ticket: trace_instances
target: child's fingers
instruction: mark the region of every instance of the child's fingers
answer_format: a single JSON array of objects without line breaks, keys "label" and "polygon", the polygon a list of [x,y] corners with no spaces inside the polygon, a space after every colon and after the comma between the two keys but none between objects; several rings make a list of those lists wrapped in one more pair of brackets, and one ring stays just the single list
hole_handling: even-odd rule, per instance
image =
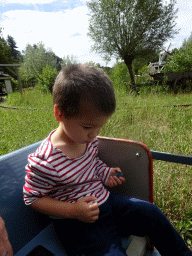
[{"label": "child's fingers", "polygon": [[100,213],[98,206],[98,204],[96,203],[94,203],[88,207],[91,208],[90,211],[91,209],[89,217],[90,223],[92,223],[99,219],[99,211]]},{"label": "child's fingers", "polygon": [[125,182],[125,178],[124,177],[120,177],[119,179],[121,182],[121,183]]},{"label": "child's fingers", "polygon": [[121,183],[125,182],[125,178],[121,177],[119,178],[115,176],[113,176],[113,186],[117,186],[123,184]]},{"label": "child's fingers", "polygon": [[113,179],[117,184],[121,184],[122,183],[120,179],[121,177],[114,176]]},{"label": "child's fingers", "polygon": [[92,218],[93,221],[95,221],[99,219],[99,215],[94,215]]},{"label": "child's fingers", "polygon": [[91,211],[91,215],[92,217],[97,216],[98,216],[100,212],[99,209],[94,209],[96,210]]},{"label": "child's fingers", "polygon": [[93,202],[93,203],[89,205],[89,209],[93,211],[99,209],[98,204],[97,202]]},{"label": "child's fingers", "polygon": [[119,167],[116,167],[111,170],[115,173],[117,173],[121,172],[121,169]]}]

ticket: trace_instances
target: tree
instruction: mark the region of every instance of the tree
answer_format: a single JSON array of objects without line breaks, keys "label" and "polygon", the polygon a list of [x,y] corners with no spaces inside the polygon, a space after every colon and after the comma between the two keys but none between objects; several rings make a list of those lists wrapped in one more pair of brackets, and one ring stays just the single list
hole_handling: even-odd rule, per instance
[{"label": "tree", "polygon": [[127,85],[130,81],[130,78],[127,71],[127,68],[124,62],[119,62],[117,61],[115,65],[114,65],[110,71],[109,78],[113,81],[113,85],[116,89],[120,90],[124,89],[123,90],[127,91],[128,88]]},{"label": "tree", "polygon": [[61,63],[62,65],[62,58],[58,57],[55,53],[52,53],[54,58],[56,61],[56,70],[59,72],[62,68]]},{"label": "tree", "polygon": [[138,75],[138,71],[141,69],[142,69],[143,66],[148,65],[149,65],[150,61],[151,63],[158,62],[159,60],[159,55],[160,51],[152,51],[154,52],[149,52],[149,54],[145,56],[137,57],[133,60],[133,67],[134,73]]},{"label": "tree", "polygon": [[76,64],[77,62],[77,57],[73,55],[69,56],[68,54],[65,58],[64,56],[61,63],[62,68],[63,68],[67,66],[72,64]]},{"label": "tree", "polygon": [[47,93],[50,92],[52,93],[52,89],[54,84],[54,82],[58,73],[57,72],[56,68],[53,69],[53,68],[48,65],[45,65],[47,66],[43,68],[42,73],[43,74],[39,74],[37,86],[40,90]]},{"label": "tree", "polygon": [[162,0],[91,0],[87,5],[91,12],[88,35],[91,37],[94,42],[93,50],[103,54],[103,58],[109,60],[112,56],[117,57],[123,60],[128,68],[131,79],[131,84],[135,83],[132,67],[133,59],[144,56],[154,51],[159,49],[168,38],[172,38],[177,32],[174,28],[176,24],[175,22],[177,9],[174,12],[175,1],[171,1],[171,3],[164,5]]},{"label": "tree", "polygon": [[13,37],[9,35],[7,37],[7,43],[11,50],[11,57],[13,61],[14,62],[18,62],[20,54],[21,53],[17,50],[18,46],[17,48],[16,43]]},{"label": "tree", "polygon": [[180,50],[185,50],[188,45],[191,44],[192,40],[192,32],[188,39],[184,39],[184,40],[181,47],[180,46]]},{"label": "tree", "polygon": [[184,48],[182,47],[169,57],[164,67],[163,72],[167,73],[172,72],[185,72],[192,71],[192,40],[186,44]]},{"label": "tree", "polygon": [[11,51],[8,45],[7,44],[6,40],[3,38],[2,33],[2,28],[0,28],[0,64],[6,64],[11,63],[10,61],[11,55]]},{"label": "tree", "polygon": [[47,51],[42,43],[38,43],[35,47],[28,44],[24,52],[24,60],[20,68],[19,68],[21,79],[21,80],[26,81],[33,79],[37,81],[39,74],[41,74],[44,68],[48,65],[53,69],[57,67],[57,61],[54,54],[51,50]]},{"label": "tree", "polygon": [[[12,52],[13,54],[13,50],[16,49],[16,44],[13,38],[14,37],[8,36],[7,40],[4,39],[2,35],[2,28],[0,28],[0,64],[9,64],[18,63],[22,61],[22,56],[20,52],[16,50],[15,50],[15,54],[17,51],[17,55],[14,59]],[[8,74],[14,78],[14,79],[18,79],[16,74],[14,74],[15,72],[15,68],[13,67],[4,67],[3,70],[6,74]],[[12,84],[14,83],[12,79]]]}]

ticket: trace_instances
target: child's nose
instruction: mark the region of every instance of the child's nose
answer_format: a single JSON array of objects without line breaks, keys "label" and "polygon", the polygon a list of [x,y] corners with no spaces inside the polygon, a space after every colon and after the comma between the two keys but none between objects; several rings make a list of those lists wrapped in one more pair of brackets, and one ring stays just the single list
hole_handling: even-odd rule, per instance
[{"label": "child's nose", "polygon": [[95,130],[89,133],[89,137],[92,138],[94,138],[99,134],[100,130],[101,129],[96,129],[98,130]]}]

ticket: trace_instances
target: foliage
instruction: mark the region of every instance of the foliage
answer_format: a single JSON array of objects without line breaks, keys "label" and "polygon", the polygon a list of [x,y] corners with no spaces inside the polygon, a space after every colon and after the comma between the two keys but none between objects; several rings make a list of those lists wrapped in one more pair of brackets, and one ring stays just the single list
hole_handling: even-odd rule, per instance
[{"label": "foliage", "polygon": [[144,58],[143,56],[139,57],[136,57],[133,61],[133,70],[136,75],[138,75],[138,72],[143,66],[148,65],[149,65],[150,61],[151,63],[156,62],[160,61],[159,60],[159,51],[154,51],[154,52],[147,54]]},{"label": "foliage", "polygon": [[11,63],[10,58],[11,53],[10,55],[10,53],[11,51],[9,47],[6,43],[1,37],[0,39],[0,64],[6,64]]},{"label": "foliage", "polygon": [[85,64],[98,68],[101,68],[101,65],[98,63],[92,62],[94,61],[90,61]]},{"label": "foliage", "polygon": [[77,57],[73,55],[69,56],[68,54],[65,58],[64,56],[61,63],[62,68],[63,68],[67,66],[72,64],[76,64],[77,62]]},{"label": "foliage", "polygon": [[8,35],[6,40],[3,38],[2,33],[3,28],[0,28],[0,63],[3,64],[7,64],[18,63],[22,61],[22,57],[21,53],[16,49],[18,48],[14,39],[12,36]]},{"label": "foliage", "polygon": [[11,84],[14,92],[16,88],[17,89],[19,86],[19,84],[17,80],[15,80],[12,76],[11,79]]},{"label": "foliage", "polygon": [[4,38],[3,39],[2,32],[2,28],[0,28],[0,63],[2,64],[6,64],[11,63],[11,49]]},{"label": "foliage", "polygon": [[185,50],[185,48],[189,45],[187,44],[191,44],[192,40],[192,31],[191,34],[188,39],[184,39],[184,40],[181,47],[180,46],[180,50]]},{"label": "foliage", "polygon": [[[114,88],[119,91],[124,92],[131,92],[131,85],[130,87],[131,82],[129,73],[126,66],[124,62],[117,62],[111,70],[110,69],[109,76],[113,83]],[[144,65],[139,71],[138,69],[138,74],[139,75],[135,76],[135,82],[140,85],[142,84],[146,86],[150,84],[151,82],[151,78],[148,73],[150,68],[146,65]],[[143,92],[151,91],[152,90],[151,85],[149,89],[148,87],[147,90],[143,89],[143,87],[141,91],[141,87],[137,88],[137,90],[140,94],[140,91]],[[155,91],[157,90],[155,87]]]},{"label": "foliage", "polygon": [[146,65],[144,65],[138,72],[139,75],[144,75],[149,73],[150,67]]},{"label": "foliage", "polygon": [[164,67],[163,72],[167,73],[172,72],[181,72],[192,71],[192,41],[185,46],[187,47],[178,50],[168,58],[167,62]]},{"label": "foliage", "polygon": [[100,0],[102,1],[92,0],[87,4],[91,12],[90,13],[89,35],[95,43],[93,47],[94,50],[102,54],[104,58],[109,60],[111,56],[118,57],[123,60],[128,68],[130,75],[132,84],[134,84],[134,77],[132,67],[133,60],[137,57],[143,57],[151,52],[160,48],[167,39],[172,37],[178,31],[174,30],[175,25],[176,13],[174,10],[175,1],[172,1],[168,4],[164,5],[162,0],[109,0]]},{"label": "foliage", "polygon": [[10,48],[11,57],[12,61],[12,63],[17,63],[22,60],[22,56],[20,52],[17,50],[18,46],[17,48],[16,43],[13,37],[9,35],[7,37],[7,44]]},{"label": "foliage", "polygon": [[46,65],[48,65],[54,69],[57,65],[57,61],[54,54],[51,50],[46,50],[43,44],[42,43],[38,43],[37,45],[32,46],[29,44],[27,45],[25,50],[24,53],[24,61],[19,69],[20,79],[23,81],[29,81],[33,78],[36,82],[37,81],[39,76],[42,72],[44,67],[45,69]]},{"label": "foliage", "polygon": [[[7,40],[4,39],[2,35],[2,28],[0,28],[0,64],[8,64],[19,63],[22,61],[22,57],[21,53],[17,50],[16,49],[18,48],[14,39],[12,36],[8,35]],[[9,74],[13,79],[17,79],[17,75],[15,74],[14,76],[15,70],[15,68],[13,67],[8,67],[10,68],[4,67],[3,66],[3,71],[7,74]],[[13,83],[13,89],[14,87],[14,81]]]},{"label": "foliage", "polygon": [[184,39],[184,40],[180,49],[173,49],[171,53],[171,56],[168,56],[168,58],[164,68],[163,72],[167,73],[170,72],[185,72],[192,71],[192,32],[190,36],[188,39]]},{"label": "foliage", "polygon": [[48,65],[45,65],[47,66],[43,68],[42,72],[43,73],[38,75],[38,82],[36,86],[42,91],[48,93],[46,92],[51,92],[52,94],[52,90],[54,83],[55,79],[58,73],[57,72],[56,68],[53,69],[53,68]]},{"label": "foliage", "polygon": [[128,91],[128,88],[127,83],[130,82],[130,77],[126,66],[124,62],[117,62],[113,68],[111,69],[110,74],[110,78],[113,82],[113,86],[120,91]]}]

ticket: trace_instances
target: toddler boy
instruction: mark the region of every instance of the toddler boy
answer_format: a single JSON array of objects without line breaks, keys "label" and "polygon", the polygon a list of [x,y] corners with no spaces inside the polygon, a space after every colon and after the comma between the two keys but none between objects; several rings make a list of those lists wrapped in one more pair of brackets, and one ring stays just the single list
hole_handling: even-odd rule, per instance
[{"label": "toddler boy", "polygon": [[114,92],[111,81],[103,71],[87,65],[75,64],[63,69],[57,77],[54,85],[53,92],[54,115],[60,126],[50,134],[36,151],[28,157],[24,189],[24,201],[34,209],[42,213],[52,216],[56,232],[68,254],[74,256],[78,255],[107,256],[117,255],[122,256],[126,255],[120,243],[120,236],[136,235],[141,236],[148,235],[153,243],[162,255],[192,255],[190,251],[180,236],[174,229],[171,224],[161,211],[154,205],[144,201],[112,193],[106,188],[120,185],[126,180],[122,177],[118,178],[114,175],[122,171],[118,167],[110,168],[98,158],[98,142],[97,137],[101,128],[107,121],[110,116],[114,113],[116,105]]}]

